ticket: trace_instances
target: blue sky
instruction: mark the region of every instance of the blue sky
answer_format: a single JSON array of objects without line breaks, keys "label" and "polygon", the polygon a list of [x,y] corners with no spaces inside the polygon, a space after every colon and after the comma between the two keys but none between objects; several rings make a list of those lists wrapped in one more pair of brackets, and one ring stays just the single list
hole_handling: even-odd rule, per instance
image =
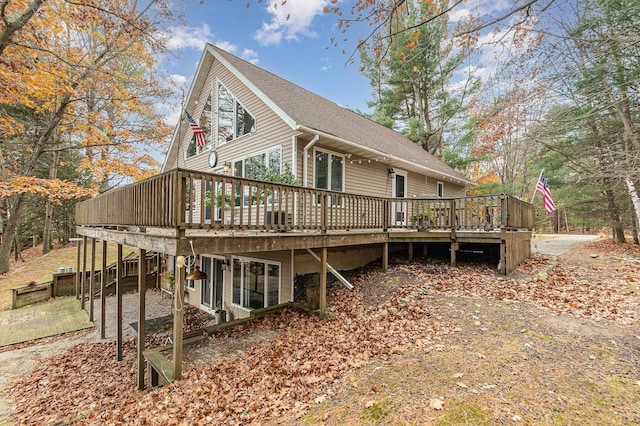
[{"label": "blue sky", "polygon": [[[353,51],[358,34],[351,32],[347,35],[350,39],[343,47],[330,46],[330,37],[338,34],[336,16],[325,14],[323,10],[328,0],[288,0],[283,7],[279,0],[277,9],[270,8],[263,2],[251,1],[248,9],[246,0],[207,0],[202,4],[198,1],[176,2],[175,7],[185,12],[187,26],[170,27],[168,47],[172,54],[164,57],[161,65],[168,69],[178,90],[183,87],[186,94],[190,86],[205,43],[209,42],[309,90],[346,107],[367,110],[366,103],[371,97],[371,89],[367,79],[359,72],[359,63],[347,64],[348,57]],[[176,124],[179,112],[179,98],[170,111],[166,111],[168,124]],[[346,54],[341,53],[344,47]]]},{"label": "blue sky", "polygon": [[[179,118],[181,93],[188,91],[205,44],[209,42],[345,107],[367,111],[367,101],[371,99],[372,90],[367,80],[359,71],[360,66],[357,53],[354,63],[347,63],[359,38],[368,35],[370,27],[366,24],[351,27],[344,36],[337,27],[337,16],[324,13],[324,7],[330,4],[330,0],[287,0],[283,6],[283,0],[174,0],[172,6],[177,14],[185,14],[185,25],[177,25],[167,30],[169,54],[162,58],[161,66],[169,71],[176,92],[175,103],[159,108],[168,125],[174,125]],[[457,78],[460,82],[469,74],[486,78],[492,74],[498,63],[498,56],[502,54],[512,34],[496,35],[488,31],[481,38],[482,50],[467,67],[458,71]],[[470,13],[490,19],[514,4],[511,0],[468,0],[457,7],[450,15],[451,24]],[[337,3],[345,10],[349,10],[350,0],[342,0]],[[339,47],[331,46],[331,36],[340,39]],[[504,37],[500,46],[490,44],[496,37]]]}]

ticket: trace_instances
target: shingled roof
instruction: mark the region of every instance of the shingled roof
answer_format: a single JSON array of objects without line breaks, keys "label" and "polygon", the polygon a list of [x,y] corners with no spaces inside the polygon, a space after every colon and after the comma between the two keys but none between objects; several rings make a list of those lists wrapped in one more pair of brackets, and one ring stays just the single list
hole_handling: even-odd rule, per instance
[{"label": "shingled roof", "polygon": [[200,66],[202,66],[208,53],[225,65],[239,78],[247,84],[266,102],[275,109],[285,121],[295,129],[316,131],[326,136],[349,142],[388,157],[420,167],[426,174],[446,176],[464,184],[472,184],[468,179],[399,133],[345,108],[333,102],[231,54],[211,44],[207,44]]}]

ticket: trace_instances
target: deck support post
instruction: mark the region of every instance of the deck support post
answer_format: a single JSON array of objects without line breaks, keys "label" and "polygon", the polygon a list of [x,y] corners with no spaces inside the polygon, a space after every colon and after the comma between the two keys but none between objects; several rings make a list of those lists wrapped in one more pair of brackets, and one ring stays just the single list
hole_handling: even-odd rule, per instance
[{"label": "deck support post", "polygon": [[80,293],[81,297],[81,307],[84,311],[85,307],[85,291],[87,276],[86,278],[87,250],[87,243],[88,239],[87,236],[83,236],[83,252],[81,278],[80,282],[81,284],[81,289]]},{"label": "deck support post", "polygon": [[424,242],[422,248],[423,248],[422,253],[424,257],[428,257],[428,243],[426,242]]},{"label": "deck support post", "polygon": [[450,248],[451,260],[451,266],[456,266],[456,252],[459,248],[459,243],[452,240]]},{"label": "deck support post", "polygon": [[80,299],[80,293],[81,273],[80,269],[81,263],[81,246],[80,241],[77,241],[77,254],[76,265],[75,288],[75,295],[76,299]]},{"label": "deck support post", "polygon": [[118,244],[117,248],[116,283],[116,298],[117,302],[116,323],[116,357],[118,361],[121,361],[123,357],[123,320],[122,301],[123,285],[122,281],[123,279],[122,275],[123,271],[123,248],[121,244]]},{"label": "deck support post", "polygon": [[146,290],[146,261],[142,261],[146,258],[146,249],[139,249],[138,276],[138,285],[139,307],[138,317],[137,350],[137,364],[138,390],[145,390],[145,359],[143,353],[145,349],[145,322],[146,314],[145,310]]},{"label": "deck support post", "polygon": [[500,244],[500,254],[499,271],[501,274],[506,275],[507,273],[507,244],[506,242],[503,238]]},{"label": "deck support post", "polygon": [[326,296],[327,284],[327,247],[323,247],[321,251],[321,264],[320,279],[319,310],[319,314],[320,320],[324,318],[326,314],[327,294]]},{"label": "deck support post", "polygon": [[96,239],[91,237],[91,261],[90,266],[89,289],[89,321],[94,322],[94,310],[95,276],[96,254]]},{"label": "deck support post", "polygon": [[383,250],[382,261],[383,265],[382,266],[385,273],[388,271],[389,261],[389,244],[390,243],[387,242],[383,243]]},{"label": "deck support post", "polygon": [[413,242],[409,242],[408,245],[408,261],[413,261],[414,253],[414,247]]},{"label": "deck support post", "polygon": [[173,314],[173,352],[174,374],[174,380],[181,379],[183,344],[184,305],[184,290],[185,277],[184,256],[177,256],[175,268],[176,272]]},{"label": "deck support post", "polygon": [[106,336],[106,327],[105,323],[106,315],[106,285],[107,251],[107,241],[103,239],[102,244],[102,260],[101,271],[100,294],[101,309],[100,332],[100,338],[105,340]]}]

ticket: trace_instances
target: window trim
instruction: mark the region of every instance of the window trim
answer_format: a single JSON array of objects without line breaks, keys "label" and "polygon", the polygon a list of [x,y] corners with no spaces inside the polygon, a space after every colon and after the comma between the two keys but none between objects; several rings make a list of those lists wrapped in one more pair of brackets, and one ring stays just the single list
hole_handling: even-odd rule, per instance
[{"label": "window trim", "polygon": [[[213,132],[213,96],[210,91],[207,97],[204,102],[203,110],[200,112],[198,124],[203,130],[205,133],[205,145],[201,147],[196,146],[196,152],[194,156],[196,156],[205,152],[208,152],[214,149]],[[209,102],[210,107],[208,121],[208,130],[202,124],[202,117],[205,112],[207,102]],[[195,135],[193,135],[190,143],[195,143]]]},{"label": "window trim", "polygon": [[[314,147],[313,152],[313,173],[312,177],[313,187],[317,189],[327,190],[336,192],[345,192],[346,168],[346,155],[333,151],[321,148]],[[331,170],[331,156],[334,156],[342,158],[342,179],[341,183],[342,189],[339,191],[334,190],[330,188],[320,188],[316,187],[316,162],[315,160],[317,152],[329,154],[329,165],[327,170],[328,176],[327,180],[330,184]]]},{"label": "window trim", "polygon": [[[346,155],[333,151],[321,148],[313,148],[313,171],[312,176],[313,188],[322,190],[345,193],[346,179]],[[331,188],[318,188],[316,185],[316,156],[318,152],[328,154],[327,182],[330,184],[331,180],[331,173],[332,157],[338,157],[342,159],[342,170],[341,185],[342,189],[338,191]],[[329,206],[339,208],[344,207],[344,196],[339,196],[337,200],[330,196],[329,199]],[[320,195],[312,201],[317,205],[320,204]]]}]

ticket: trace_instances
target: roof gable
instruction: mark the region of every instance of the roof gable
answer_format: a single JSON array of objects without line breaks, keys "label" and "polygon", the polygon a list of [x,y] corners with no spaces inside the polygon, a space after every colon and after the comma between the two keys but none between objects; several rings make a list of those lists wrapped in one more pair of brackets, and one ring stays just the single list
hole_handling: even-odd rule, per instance
[{"label": "roof gable", "polygon": [[472,183],[465,177],[399,133],[339,105],[231,54],[211,44],[207,44],[187,99],[192,99],[193,92],[201,90],[213,60],[217,60],[232,73],[294,130],[302,130],[314,131],[327,137],[332,137],[351,145],[364,148],[383,156],[420,167],[426,174],[447,176],[464,184]]}]

